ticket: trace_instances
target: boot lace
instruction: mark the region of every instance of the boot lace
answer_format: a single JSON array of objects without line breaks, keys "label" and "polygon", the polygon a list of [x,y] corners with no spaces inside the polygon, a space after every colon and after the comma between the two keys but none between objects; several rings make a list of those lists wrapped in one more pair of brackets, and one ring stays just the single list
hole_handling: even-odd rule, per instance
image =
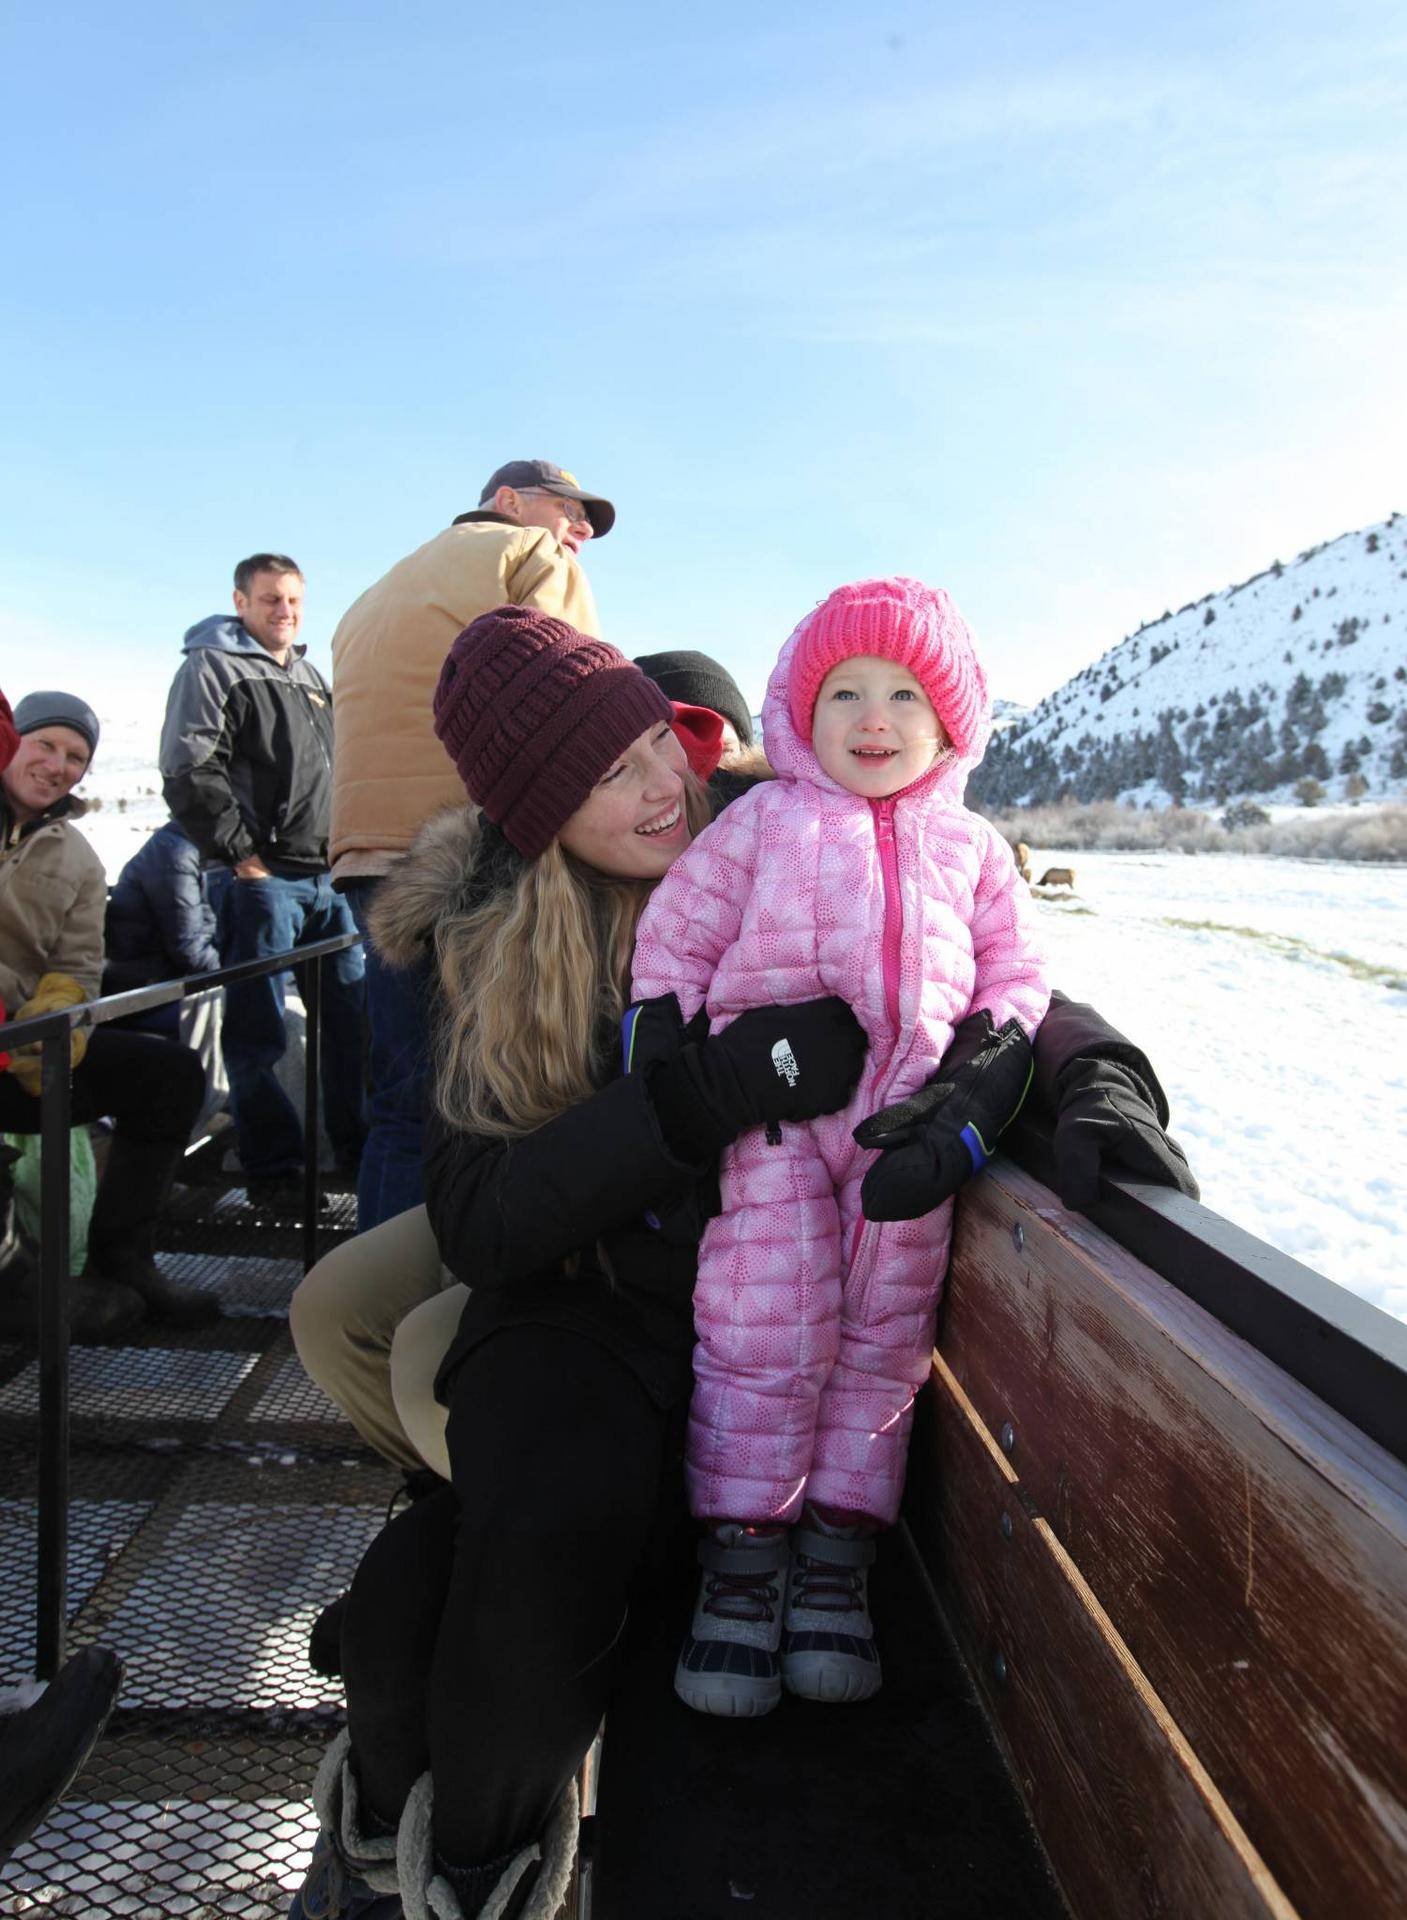
[{"label": "boot lace", "polygon": [[754,1573],[709,1573],[706,1577],[706,1596],[701,1611],[723,1618],[755,1622],[771,1622],[775,1617],[779,1594],[779,1577],[775,1571],[761,1570]]},{"label": "boot lace", "polygon": [[795,1603],[800,1607],[825,1612],[864,1611],[864,1568],[838,1565],[816,1559],[797,1552],[793,1557]]}]

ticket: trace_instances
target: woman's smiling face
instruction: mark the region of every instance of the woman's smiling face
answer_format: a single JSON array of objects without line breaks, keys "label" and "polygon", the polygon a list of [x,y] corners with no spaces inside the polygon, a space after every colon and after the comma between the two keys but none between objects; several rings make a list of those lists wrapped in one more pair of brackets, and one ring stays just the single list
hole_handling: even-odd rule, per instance
[{"label": "woman's smiling face", "polygon": [[597,871],[619,879],[659,879],[692,839],[685,809],[684,776],[687,764],[684,750],[667,722],[658,723],[639,735],[611,767],[558,834],[563,849]]},{"label": "woman's smiling face", "polygon": [[848,791],[870,799],[890,798],[926,773],[950,742],[926,692],[909,669],[882,657],[861,655],[842,661],[828,673],[819,690],[812,719],[812,748],[823,770]]}]

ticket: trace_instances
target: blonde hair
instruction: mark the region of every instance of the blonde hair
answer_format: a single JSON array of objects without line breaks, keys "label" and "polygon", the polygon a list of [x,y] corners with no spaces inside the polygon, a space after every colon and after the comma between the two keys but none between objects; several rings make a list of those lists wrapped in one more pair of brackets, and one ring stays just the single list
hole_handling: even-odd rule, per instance
[{"label": "blonde hair", "polygon": [[[435,944],[444,1007],[437,1039],[436,1102],[445,1121],[455,1128],[507,1138],[523,1136],[587,1097],[603,1083],[607,1048],[626,1008],[636,927],[655,882],[609,877],[572,856],[555,839],[538,859],[514,864],[486,894],[471,894],[438,921]],[[709,822],[712,808],[706,788],[691,773],[685,774],[685,810],[693,835]]]}]

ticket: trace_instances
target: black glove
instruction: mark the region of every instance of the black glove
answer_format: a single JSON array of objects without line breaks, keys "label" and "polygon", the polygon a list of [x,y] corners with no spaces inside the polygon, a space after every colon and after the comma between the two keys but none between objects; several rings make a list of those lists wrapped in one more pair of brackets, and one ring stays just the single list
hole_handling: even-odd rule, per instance
[{"label": "black glove", "polygon": [[848,1005],[837,997],[828,997],[786,1006],[750,1009],[717,1035],[683,1048],[675,1059],[662,1061],[649,1072],[648,1087],[665,1138],[680,1158],[698,1164],[712,1159],[722,1147],[754,1127],[808,1120],[843,1107],[858,1080],[865,1060],[866,1035]]},{"label": "black glove", "polygon": [[1021,1107],[1031,1076],[1031,1046],[1015,1018],[997,1031],[985,1010],[960,1022],[935,1077],[907,1099],[871,1116],[853,1131],[859,1146],[883,1150],[861,1183],[862,1212],[872,1222],[917,1219],[951,1196],[990,1156],[999,1135]]},{"label": "black glove", "polygon": [[1164,1131],[1153,1094],[1136,1071],[1125,1063],[1101,1057],[1077,1056],[1065,1064],[1056,1080],[1053,1146],[1059,1195],[1065,1206],[1084,1211],[1097,1202],[1100,1169],[1125,1173],[1138,1180],[1172,1187],[1197,1200],[1200,1191],[1181,1147]]}]

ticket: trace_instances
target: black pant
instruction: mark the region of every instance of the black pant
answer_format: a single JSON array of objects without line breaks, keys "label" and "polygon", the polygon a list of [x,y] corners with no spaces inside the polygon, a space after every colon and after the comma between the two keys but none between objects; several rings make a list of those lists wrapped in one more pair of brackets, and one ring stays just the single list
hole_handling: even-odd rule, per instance
[{"label": "black pant", "polygon": [[454,1486],[399,1515],[370,1546],[353,1582],[341,1647],[353,1752],[367,1806],[385,1824],[397,1819],[412,1782],[428,1767],[433,1777],[435,1846],[441,1860],[462,1867],[488,1862],[536,1837],[593,1740],[618,1671],[629,1605],[649,1591],[656,1551],[684,1509],[678,1458],[679,1430],[622,1362],[594,1342],[560,1330],[527,1326],[502,1330],[469,1356],[456,1378],[448,1434]]},{"label": "black pant", "polygon": [[[71,1124],[82,1125],[107,1116],[115,1120],[118,1137],[185,1144],[204,1100],[204,1072],[196,1053],[178,1042],[105,1026],[92,1032],[84,1058],[71,1077]],[[40,1099],[27,1093],[10,1072],[0,1073],[0,1131],[32,1134],[41,1131]]]},{"label": "black pant", "polygon": [[[157,1219],[205,1094],[205,1070],[193,1049],[163,1038],[104,1027],[92,1033],[85,1056],[72,1076],[71,1120],[77,1126],[108,1116],[116,1122],[112,1150],[96,1193],[89,1233],[89,1271],[111,1272],[110,1261],[124,1253],[147,1261],[152,1257]],[[7,1072],[0,1073],[0,1132],[37,1133],[41,1127],[41,1104]]]}]

